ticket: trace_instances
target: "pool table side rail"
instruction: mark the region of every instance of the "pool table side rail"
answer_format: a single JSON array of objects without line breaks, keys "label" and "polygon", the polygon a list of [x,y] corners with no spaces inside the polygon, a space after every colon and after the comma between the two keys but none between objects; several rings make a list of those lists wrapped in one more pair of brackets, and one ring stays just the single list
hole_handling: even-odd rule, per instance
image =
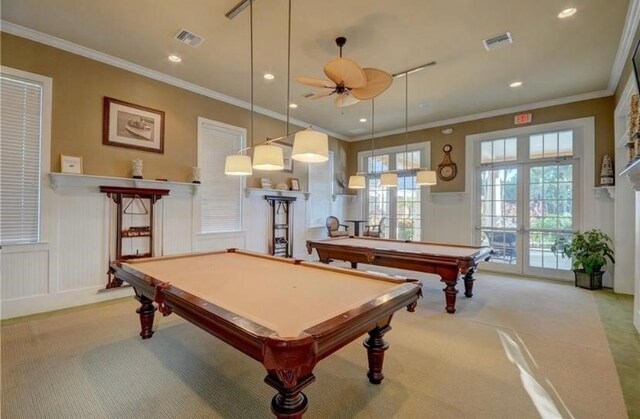
[{"label": "pool table side rail", "polygon": [[266,258],[286,263],[389,282],[396,284],[389,292],[374,299],[361,306],[348,310],[305,330],[297,338],[281,338],[276,331],[191,294],[186,291],[138,271],[129,263],[114,262],[111,266],[111,271],[116,278],[130,284],[140,293],[159,304],[161,312],[166,316],[172,312],[188,320],[204,330],[238,349],[259,362],[265,362],[265,347],[277,347],[281,343],[289,347],[294,346],[307,347],[309,337],[317,342],[317,360],[322,359],[353,340],[354,333],[363,334],[373,328],[377,319],[387,318],[401,308],[415,303],[422,295],[422,284],[417,280],[373,274],[346,269],[320,265],[230,249],[228,253],[237,253]]}]

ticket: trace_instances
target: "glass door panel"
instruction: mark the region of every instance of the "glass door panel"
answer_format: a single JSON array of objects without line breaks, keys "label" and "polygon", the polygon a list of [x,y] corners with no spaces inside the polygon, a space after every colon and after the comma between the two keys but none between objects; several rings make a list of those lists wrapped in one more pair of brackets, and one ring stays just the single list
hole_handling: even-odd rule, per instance
[{"label": "glass door panel", "polygon": [[481,168],[480,173],[480,230],[483,244],[492,246],[495,252],[491,261],[498,266],[494,269],[512,271],[520,266],[519,235],[519,177],[519,171],[517,166],[504,166],[497,168]]},{"label": "glass door panel", "polygon": [[574,227],[575,214],[573,205],[576,188],[574,181],[574,162],[558,163],[553,162],[545,164],[533,164],[527,165],[527,186],[528,216],[525,222],[525,230],[527,234],[527,260],[525,272],[560,278],[568,278],[571,268],[571,260],[562,256],[563,245],[570,240]]},{"label": "glass door panel", "polygon": [[413,175],[399,176],[398,182],[396,208],[397,219],[396,230],[396,238],[402,240],[414,240],[419,241],[421,238],[421,190],[420,186],[416,185],[416,177]]},{"label": "glass door panel", "polygon": [[380,185],[380,178],[368,178],[368,201],[367,203],[368,213],[367,217],[368,221],[368,225],[378,225],[384,216],[386,222],[383,225],[383,229],[382,231],[383,237],[390,238],[389,232],[389,228],[391,216],[390,211],[390,189],[384,188]]}]

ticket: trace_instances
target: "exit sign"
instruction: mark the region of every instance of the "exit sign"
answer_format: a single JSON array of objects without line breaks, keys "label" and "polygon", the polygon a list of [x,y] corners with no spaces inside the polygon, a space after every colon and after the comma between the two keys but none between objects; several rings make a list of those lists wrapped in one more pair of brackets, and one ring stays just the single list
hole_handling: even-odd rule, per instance
[{"label": "exit sign", "polygon": [[514,124],[516,125],[527,124],[532,122],[532,114],[530,113],[522,113],[524,114],[519,114],[514,117]]}]

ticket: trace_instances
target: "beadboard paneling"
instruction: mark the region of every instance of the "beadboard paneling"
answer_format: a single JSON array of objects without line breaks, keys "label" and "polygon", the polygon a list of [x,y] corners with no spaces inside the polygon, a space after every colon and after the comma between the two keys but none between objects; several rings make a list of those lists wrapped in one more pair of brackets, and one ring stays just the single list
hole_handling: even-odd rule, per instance
[{"label": "beadboard paneling", "polygon": [[42,245],[40,249],[23,246],[4,246],[0,257],[1,271],[2,276],[1,287],[2,300],[18,299],[30,296],[46,294],[49,290],[48,282],[49,274],[49,251]]}]

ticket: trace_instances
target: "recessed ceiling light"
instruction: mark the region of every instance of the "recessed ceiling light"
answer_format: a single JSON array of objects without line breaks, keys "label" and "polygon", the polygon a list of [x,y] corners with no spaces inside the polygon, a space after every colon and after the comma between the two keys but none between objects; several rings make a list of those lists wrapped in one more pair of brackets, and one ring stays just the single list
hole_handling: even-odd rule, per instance
[{"label": "recessed ceiling light", "polygon": [[290,103],[289,106],[290,108],[294,109],[298,107],[298,105],[294,103]]},{"label": "recessed ceiling light", "polygon": [[359,122],[363,123],[367,122],[367,119],[365,118],[361,118],[360,117]]},{"label": "recessed ceiling light", "polygon": [[577,11],[577,9],[575,8],[568,8],[563,10],[558,14],[558,18],[563,19],[573,16]]},{"label": "recessed ceiling light", "polygon": [[169,55],[168,58],[171,61],[175,63],[178,63],[182,61],[181,57],[180,57],[176,55]]},{"label": "recessed ceiling light", "polygon": [[515,88],[520,87],[523,85],[523,82],[519,81],[515,81],[517,82],[512,82],[510,85],[511,88]]},{"label": "recessed ceiling light", "polygon": [[276,77],[274,75],[269,73],[265,73],[263,77],[264,77],[264,79],[268,80],[272,80]]}]

